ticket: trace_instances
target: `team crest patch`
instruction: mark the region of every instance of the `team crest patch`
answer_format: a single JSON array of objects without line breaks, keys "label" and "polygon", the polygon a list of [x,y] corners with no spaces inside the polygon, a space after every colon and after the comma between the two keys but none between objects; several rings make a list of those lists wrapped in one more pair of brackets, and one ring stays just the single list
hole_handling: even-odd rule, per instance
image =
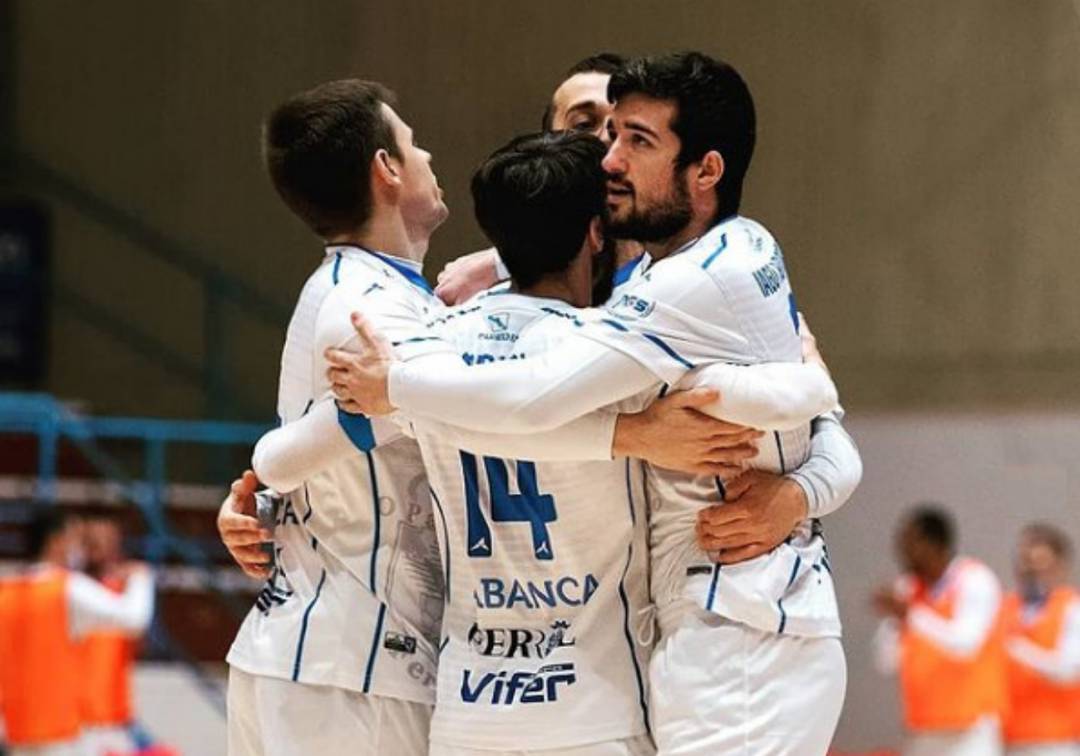
[{"label": "team crest patch", "polygon": [[501,333],[507,331],[509,327],[510,316],[506,313],[496,313],[487,315],[487,323],[490,330],[495,333]]}]

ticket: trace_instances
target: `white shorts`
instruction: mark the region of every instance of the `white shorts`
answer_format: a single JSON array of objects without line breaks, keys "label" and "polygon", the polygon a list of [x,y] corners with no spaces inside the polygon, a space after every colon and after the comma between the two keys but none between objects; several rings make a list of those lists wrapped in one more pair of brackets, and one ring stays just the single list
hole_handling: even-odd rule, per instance
[{"label": "white shorts", "polygon": [[428,749],[428,739],[432,706],[380,696],[373,696],[333,687],[309,685],[246,673],[231,666],[228,690],[228,752],[230,756],[355,756],[360,753],[383,754],[398,756],[426,756]]},{"label": "white shorts", "polygon": [[536,750],[488,750],[465,748],[433,742],[430,747],[430,756],[654,756],[656,750],[650,738],[644,735],[636,737],[567,748]]},{"label": "white shorts", "polygon": [[999,722],[994,718],[988,717],[981,720],[974,726],[966,731],[941,733],[909,733],[905,740],[902,752],[903,756],[1000,756],[1004,755]]},{"label": "white shorts", "polygon": [[807,638],[766,633],[694,607],[688,607],[666,629],[650,663],[651,711],[654,732],[660,756],[688,756],[692,754],[715,756],[825,756],[842,710],[846,684],[846,663],[839,638]]},{"label": "white shorts", "polygon": [[122,754],[130,754],[136,750],[136,745],[127,727],[121,726],[96,726],[85,728],[83,732],[84,749],[87,756],[104,756],[111,752]]},{"label": "white shorts", "polygon": [[1006,749],[1006,756],[1080,756],[1080,743],[1045,743],[1019,746],[1011,746]]},{"label": "white shorts", "polygon": [[88,756],[81,739],[80,740],[39,746],[9,746],[7,753],[11,756]]}]

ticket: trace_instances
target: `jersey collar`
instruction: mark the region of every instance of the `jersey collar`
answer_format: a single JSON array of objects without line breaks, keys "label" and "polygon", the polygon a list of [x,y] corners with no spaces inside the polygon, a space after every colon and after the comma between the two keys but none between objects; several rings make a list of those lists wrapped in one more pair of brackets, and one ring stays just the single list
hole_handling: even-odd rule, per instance
[{"label": "jersey collar", "polygon": [[422,263],[382,253],[354,244],[335,244],[326,246],[327,255],[348,249],[363,252],[377,259],[406,279],[411,284],[430,295],[434,294],[433,289],[421,273]]}]

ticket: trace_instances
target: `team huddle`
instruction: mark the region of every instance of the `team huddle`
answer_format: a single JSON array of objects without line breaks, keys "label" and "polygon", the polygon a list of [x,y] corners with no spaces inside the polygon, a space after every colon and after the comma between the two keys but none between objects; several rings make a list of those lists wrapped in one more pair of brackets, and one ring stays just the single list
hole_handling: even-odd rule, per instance
[{"label": "team huddle", "polygon": [[264,147],[269,176],[282,199],[326,244],[324,257],[303,288],[285,340],[279,389],[280,426],[258,441],[250,471],[236,482],[218,517],[223,540],[246,572],[267,579],[229,654],[229,754],[714,754],[826,754],[842,708],[846,678],[838,612],[821,520],[846,502],[862,476],[858,452],[843,428],[834,384],[797,309],[779,244],[762,225],[739,215],[742,187],[755,143],[755,113],[749,89],[733,67],[696,52],[627,60],[603,53],[574,65],[544,114],[543,131],[517,137],[484,160],[471,182],[476,220],[494,247],[448,265],[434,292],[419,272],[431,237],[448,213],[430,163],[383,86],[359,80],[331,81],[285,101],[265,121]]}]

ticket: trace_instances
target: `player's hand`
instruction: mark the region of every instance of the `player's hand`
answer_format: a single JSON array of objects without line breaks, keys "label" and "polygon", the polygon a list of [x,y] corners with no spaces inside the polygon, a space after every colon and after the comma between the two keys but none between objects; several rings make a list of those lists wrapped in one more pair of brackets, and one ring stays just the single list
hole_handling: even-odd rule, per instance
[{"label": "player's hand", "polygon": [[698,514],[696,529],[698,545],[720,563],[731,564],[746,561],[767,553],[781,544],[807,515],[808,507],[805,492],[797,483],[785,477],[758,470],[748,470],[729,486],[725,503],[703,509]]},{"label": "player's hand", "polygon": [[356,353],[337,349],[326,349],[325,357],[330,366],[327,373],[331,388],[341,408],[347,412],[371,416],[386,415],[394,410],[388,395],[389,371],[396,359],[389,344],[361,314],[354,312],[351,317],[353,325],[359,335],[360,351]]},{"label": "player's hand", "polygon": [[872,605],[879,615],[888,618],[893,618],[901,620],[905,618],[909,608],[909,602],[899,595],[893,586],[882,586],[873,593],[871,599]]},{"label": "player's hand", "polygon": [[448,263],[438,275],[435,294],[448,305],[460,304],[477,293],[497,283],[499,279],[496,269],[498,254],[494,247],[462,256]]},{"label": "player's hand", "polygon": [[229,494],[223,502],[218,514],[217,525],[220,537],[232,557],[247,575],[254,578],[268,577],[270,556],[262,549],[262,544],[272,540],[272,535],[260,527],[256,515],[255,491],[258,481],[253,471],[247,469],[238,480],[233,481]]},{"label": "player's hand", "polygon": [[727,479],[737,476],[743,469],[743,464],[757,454],[756,440],[763,434],[759,431],[718,420],[701,412],[699,408],[715,403],[721,397],[715,389],[697,388],[692,390],[676,392],[656,401],[640,413],[620,414],[617,421],[613,453],[616,457],[632,457],[646,460],[659,467],[693,474],[712,475]]},{"label": "player's hand", "polygon": [[801,341],[802,355],[804,363],[816,363],[825,370],[827,374],[831,374],[821,354],[817,340],[811,331],[806,320],[801,312],[798,313],[799,329],[799,333]]}]

